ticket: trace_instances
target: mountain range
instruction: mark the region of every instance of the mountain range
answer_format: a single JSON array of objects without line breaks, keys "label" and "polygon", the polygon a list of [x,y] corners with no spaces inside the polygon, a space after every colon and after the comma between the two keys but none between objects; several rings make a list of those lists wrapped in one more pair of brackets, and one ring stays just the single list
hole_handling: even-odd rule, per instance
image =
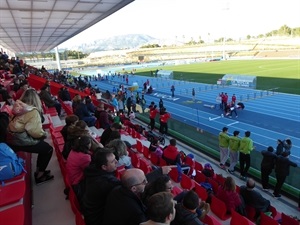
[{"label": "mountain range", "polygon": [[[117,50],[131,49],[138,48],[144,45],[151,44],[159,44],[160,46],[165,45],[170,45],[175,44],[176,40],[163,39],[159,39],[143,34],[126,34],[128,35],[111,36],[113,37],[98,39],[94,41],[86,43],[73,46],[71,48],[67,48],[77,51],[80,51],[84,53],[89,53],[102,51]],[[177,43],[177,45],[179,44],[181,43]]]}]

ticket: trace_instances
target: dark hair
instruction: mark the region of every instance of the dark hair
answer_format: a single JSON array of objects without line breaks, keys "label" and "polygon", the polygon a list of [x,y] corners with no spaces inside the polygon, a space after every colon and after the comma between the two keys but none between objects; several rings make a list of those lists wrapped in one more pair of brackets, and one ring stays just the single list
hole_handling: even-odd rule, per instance
[{"label": "dark hair", "polygon": [[120,129],[122,129],[122,126],[118,123],[113,123],[111,126],[111,128]]},{"label": "dark hair", "polygon": [[146,206],[147,204],[148,206],[148,199],[153,195],[157,193],[166,191],[166,183],[170,181],[170,177],[167,175],[162,175],[146,185],[143,195],[143,200]]},{"label": "dark hair", "polygon": [[113,154],[113,153],[110,149],[104,148],[103,149],[96,151],[97,152],[93,155],[92,159],[92,163],[98,168],[101,168],[103,164],[104,165],[107,165],[108,159],[107,161],[107,157],[111,154]]},{"label": "dark hair", "polygon": [[291,145],[292,143],[290,139],[287,139],[285,140],[288,145]]},{"label": "dark hair", "polygon": [[90,150],[89,145],[91,142],[91,138],[88,136],[83,136],[76,139],[75,144],[73,150],[77,152],[89,153],[87,152]]},{"label": "dark hair", "polygon": [[246,131],[245,134],[246,137],[250,137],[251,133],[250,131]]},{"label": "dark hair", "polygon": [[162,223],[166,222],[166,217],[174,213],[174,209],[173,196],[171,193],[167,192],[161,192],[155,194],[149,198],[147,213],[148,218],[153,221],[158,223]]},{"label": "dark hair", "polygon": [[240,132],[238,131],[234,131],[233,134],[235,136],[239,135]]},{"label": "dark hair", "polygon": [[191,190],[189,191],[185,194],[185,195],[183,199],[183,202],[182,203],[184,207],[190,210],[194,210],[194,209],[198,208],[199,204],[199,198],[197,194],[192,190]]},{"label": "dark hair", "polygon": [[86,122],[82,120],[80,120],[76,123],[76,127],[78,127],[82,129],[85,129],[87,126]]},{"label": "dark hair", "polygon": [[272,152],[274,151],[274,148],[271,146],[270,145],[267,149],[267,151]]},{"label": "dark hair", "polygon": [[227,127],[223,127],[222,131],[224,132],[229,130],[228,129]]},{"label": "dark hair", "polygon": [[170,145],[175,146],[176,146],[176,139],[170,139]]},{"label": "dark hair", "polygon": [[74,123],[79,120],[78,116],[76,115],[75,115],[71,114],[73,115],[68,115],[65,119],[66,125],[68,126]]}]

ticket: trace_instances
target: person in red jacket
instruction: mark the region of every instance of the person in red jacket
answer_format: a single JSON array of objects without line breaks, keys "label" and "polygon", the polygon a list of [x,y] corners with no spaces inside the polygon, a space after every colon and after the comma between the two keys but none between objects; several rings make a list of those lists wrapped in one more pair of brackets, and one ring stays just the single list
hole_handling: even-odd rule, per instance
[{"label": "person in red jacket", "polygon": [[157,105],[153,105],[155,106],[149,107],[150,108],[149,115],[150,121],[150,125],[149,123],[151,131],[154,130],[155,124],[155,120],[156,116],[159,112],[158,108],[157,110]]},{"label": "person in red jacket", "polygon": [[164,134],[163,135],[163,136],[167,136],[166,135],[168,131],[168,125],[167,123],[168,121],[171,117],[170,113],[166,112],[166,108],[163,107],[161,110],[160,117],[160,133]]},{"label": "person in red jacket", "polygon": [[170,139],[170,144],[166,147],[165,148],[162,155],[163,159],[165,159],[167,163],[172,165],[181,164],[180,153],[177,148],[176,145],[176,139]]}]

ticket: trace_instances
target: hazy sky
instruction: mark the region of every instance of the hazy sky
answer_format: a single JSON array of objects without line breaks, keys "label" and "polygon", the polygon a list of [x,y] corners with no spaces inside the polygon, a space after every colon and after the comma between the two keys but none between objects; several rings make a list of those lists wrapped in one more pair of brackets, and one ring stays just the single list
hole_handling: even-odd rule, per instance
[{"label": "hazy sky", "polygon": [[300,27],[300,0],[136,0],[120,10],[64,43],[59,47],[70,46],[106,37],[122,34],[147,34],[154,37],[161,38],[172,38],[183,39],[183,34],[188,41],[192,36],[198,40],[199,36],[206,41],[218,38],[224,36],[234,38],[246,37],[248,34],[253,35],[264,34],[275,29],[279,29],[282,25],[286,25],[292,28],[296,27]]}]

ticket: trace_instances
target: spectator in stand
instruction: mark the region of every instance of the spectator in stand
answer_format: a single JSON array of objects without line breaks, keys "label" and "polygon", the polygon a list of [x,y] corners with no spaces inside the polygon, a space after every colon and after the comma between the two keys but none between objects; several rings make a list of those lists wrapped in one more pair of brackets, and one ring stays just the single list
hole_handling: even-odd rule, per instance
[{"label": "spectator in stand", "polygon": [[171,117],[170,112],[169,114],[166,110],[166,108],[162,108],[161,112],[160,113],[160,133],[162,133],[164,137],[167,135],[168,131],[168,121]]},{"label": "spectator in stand", "polygon": [[261,151],[261,153],[263,157],[261,164],[261,181],[263,190],[267,191],[269,188],[269,176],[274,168],[277,156],[276,155],[274,152],[273,146],[272,148],[271,146],[266,150]]},{"label": "spectator in stand", "polygon": [[[126,170],[121,178],[122,185],[112,190],[109,194],[107,198],[103,220],[101,224],[112,225],[116,224],[121,225],[127,225],[129,224],[134,225],[138,225],[143,222],[147,221],[146,212],[145,213],[146,208],[141,200],[141,196],[148,181],[143,171],[139,169],[135,168]],[[116,216],[116,212],[118,212],[118,216]]]},{"label": "spectator in stand", "polygon": [[83,198],[83,213],[86,225],[102,224],[102,219],[103,219],[106,201],[108,195],[113,188],[121,184],[119,180],[115,176],[115,172],[117,168],[117,161],[114,154],[111,152],[114,150],[107,149],[103,149],[106,151],[96,151],[89,166],[85,169],[84,173],[85,179],[85,192]]},{"label": "spectator in stand", "polygon": [[28,83],[25,79],[25,81],[21,82],[19,86],[19,88],[16,93],[15,95],[15,99],[13,100],[17,101],[16,100],[21,98],[22,94],[28,89]]},{"label": "spectator in stand", "polygon": [[59,117],[61,114],[61,104],[51,95],[50,90],[50,86],[49,84],[45,84],[41,89],[40,96],[41,100],[44,102],[47,107],[55,107]]},{"label": "spectator in stand", "polygon": [[229,151],[230,161],[230,166],[227,171],[232,174],[233,174],[235,169],[235,165],[236,165],[238,161],[239,151],[240,144],[239,131],[234,131],[233,134],[234,135],[229,138],[229,147],[230,153]]},{"label": "spectator in stand", "polygon": [[7,105],[11,105],[10,100],[11,100],[11,96],[9,94],[7,90],[4,86],[0,84],[0,95],[2,95],[3,102],[4,101],[5,101]]},{"label": "spectator in stand", "polygon": [[72,100],[72,106],[73,112],[75,112],[77,107],[81,102],[82,100],[80,95],[78,94],[76,94]]},{"label": "spectator in stand", "polygon": [[96,121],[96,117],[95,117],[89,112],[87,107],[85,103],[85,99],[83,99],[77,106],[75,111],[74,114],[78,116],[80,120],[81,120],[85,121],[88,127],[95,126]]},{"label": "spectator in stand", "polygon": [[72,103],[70,94],[67,88],[68,87],[62,86],[64,87],[61,87],[58,93],[59,100],[60,98],[65,104],[70,106],[71,107],[72,107]]},{"label": "spectator in stand", "polygon": [[255,181],[251,178],[247,180],[246,186],[244,185],[240,187],[240,194],[243,199],[245,203],[245,205],[248,205],[256,209],[256,219],[260,214],[260,212],[268,212],[270,209],[270,201],[264,198],[259,192],[254,189],[255,187]]},{"label": "spectator in stand", "polygon": [[91,150],[94,151],[98,148],[103,148],[103,145],[100,143],[94,140],[91,135],[86,123],[82,120],[80,120],[76,122],[75,126],[72,126],[72,125],[67,128],[67,140],[65,143],[65,145],[62,154],[65,160],[66,159],[67,159],[70,152],[74,147],[77,139],[83,136],[88,136],[91,138],[92,142]]},{"label": "spectator in stand", "polygon": [[149,107],[150,111],[149,112],[150,123],[150,127],[151,131],[153,131],[155,127],[155,120],[156,116],[159,112],[156,105],[154,105],[151,107],[150,108],[151,104]]},{"label": "spectator in stand", "polygon": [[289,174],[290,166],[297,167],[297,164],[293,162],[288,159],[288,152],[283,152],[279,157],[278,155],[275,165],[275,172],[277,181],[275,187],[273,194],[273,196],[277,198],[281,197],[281,189],[284,183],[286,178]]},{"label": "spectator in stand", "polygon": [[106,146],[106,147],[111,149],[112,148],[114,149],[114,153],[118,162],[117,167],[122,166],[124,165],[126,169],[132,168],[131,159],[128,155],[127,147],[125,143],[119,138],[120,139],[115,139],[109,142]]},{"label": "spectator in stand", "polygon": [[113,106],[116,112],[118,112],[119,111],[118,102],[117,96],[114,94],[112,95],[112,99],[111,103]]},{"label": "spectator in stand", "polygon": [[119,113],[122,113],[123,115],[124,111],[124,106],[125,108],[124,103],[124,99],[123,101],[124,96],[122,94],[118,99],[118,103]]},{"label": "spectator in stand", "polygon": [[79,202],[81,202],[83,195],[85,186],[84,179],[84,169],[90,164],[91,160],[91,156],[89,153],[91,146],[91,138],[88,136],[83,136],[79,138],[76,141],[74,148],[71,150],[66,163],[66,171],[68,180],[76,195]]},{"label": "spectator in stand", "polygon": [[188,173],[190,168],[189,166],[185,165],[183,167],[181,160],[180,153],[177,148],[176,145],[176,139],[170,139],[170,144],[166,147],[164,148],[162,158],[168,163],[166,164],[172,165],[176,165],[181,166],[183,171],[185,171],[185,173]]},{"label": "spectator in stand", "polygon": [[161,224],[167,225],[171,223],[174,220],[176,212],[175,209],[175,202],[171,193],[167,192],[159,192],[150,197],[148,203],[147,212],[146,210],[147,214],[149,220],[140,224],[141,225],[150,225]]},{"label": "spectator in stand", "polygon": [[126,103],[127,111],[127,115],[129,118],[130,113],[132,110],[132,103],[133,105],[132,98],[130,97],[128,97]]},{"label": "spectator in stand", "polygon": [[219,164],[222,169],[226,169],[225,164],[228,158],[229,151],[228,149],[229,145],[229,141],[230,139],[228,134],[228,129],[227,127],[223,127],[222,132],[220,132],[218,137],[219,141],[220,157],[220,164]]},{"label": "spectator in stand", "polygon": [[[54,176],[50,174],[50,170],[46,170],[47,167],[52,156],[53,150],[52,146],[45,142],[46,134],[42,127],[42,105],[40,99],[38,95],[34,89],[27,89],[23,94],[20,100],[17,100],[13,106],[12,112],[14,116],[10,121],[8,127],[7,142],[13,150],[17,152],[22,151],[32,153],[37,153],[36,171],[34,174],[36,184],[38,185],[43,183],[54,179]],[[11,131],[13,135],[10,134]]]},{"label": "spectator in stand", "polygon": [[225,180],[224,184],[223,186],[219,186],[219,188],[217,192],[216,197],[225,202],[227,208],[227,212],[229,215],[232,209],[233,209],[237,211],[240,214],[245,216],[245,207],[239,195],[236,191],[236,185],[234,180],[232,177],[228,176]]},{"label": "spectator in stand", "polygon": [[109,119],[109,115],[107,111],[104,107],[104,104],[100,104],[97,108],[95,112],[95,116],[100,124],[100,128],[107,129],[110,125]]},{"label": "spectator in stand", "polygon": [[[74,115],[68,115],[65,119],[65,123],[66,123],[65,125],[60,132],[62,135],[65,143],[66,143],[68,139],[67,140],[68,132],[68,128],[71,126],[75,126],[79,119],[78,116]],[[64,147],[65,149],[65,146]]]},{"label": "spectator in stand", "polygon": [[240,146],[240,177],[242,180],[246,180],[247,173],[250,167],[251,160],[250,155],[251,152],[254,148],[252,139],[250,139],[251,132],[250,131],[246,131],[245,133],[245,137],[241,139]]},{"label": "spectator in stand", "polygon": [[112,131],[120,131],[118,130],[122,129],[122,125],[121,125],[118,123],[113,123],[111,126],[104,130],[104,131],[101,136],[100,142],[105,146],[109,141],[111,138]]},{"label": "spectator in stand", "polygon": [[88,96],[86,96],[85,99],[85,103],[90,114],[94,115],[96,110],[96,106],[93,104],[92,99]]},{"label": "spectator in stand", "polygon": [[200,200],[197,194],[192,190],[189,190],[184,196],[182,203],[178,203],[175,207],[176,211],[175,219],[171,222],[171,225],[204,225],[200,220],[198,215],[196,211],[199,207],[200,203]]},{"label": "spectator in stand", "polygon": [[160,158],[162,157],[163,151],[161,147],[160,148],[160,143],[158,139],[154,139],[150,144],[149,149],[152,153],[153,152]]},{"label": "spectator in stand", "polygon": [[162,175],[153,181],[148,183],[146,186],[142,196],[142,200],[145,205],[148,206],[148,201],[151,196],[157,193],[162,192],[171,192],[173,188],[173,186],[170,177],[167,175]]}]

